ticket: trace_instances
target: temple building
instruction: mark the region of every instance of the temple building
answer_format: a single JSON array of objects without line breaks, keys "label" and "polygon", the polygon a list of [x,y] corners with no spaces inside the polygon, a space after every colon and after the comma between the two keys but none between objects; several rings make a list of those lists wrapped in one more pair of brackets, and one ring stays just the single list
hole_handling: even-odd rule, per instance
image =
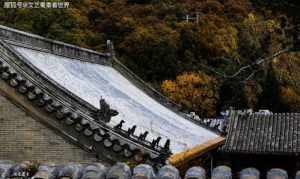
[{"label": "temple building", "polygon": [[260,114],[251,114],[232,111],[225,117],[213,119],[200,119],[197,115],[184,113],[177,104],[173,103],[150,86],[123,65],[115,56],[112,44],[108,43],[110,53],[101,53],[3,26],[0,27],[0,178],[98,178],[164,178],[180,179],[180,173],[175,167],[182,170],[181,177],[190,178],[230,178],[234,177],[247,178],[258,178],[263,175],[269,178],[284,178],[298,176],[300,144],[300,114],[274,114],[270,113]]},{"label": "temple building", "polygon": [[[54,162],[73,161],[79,163],[99,160],[110,163],[118,161],[130,161],[154,163],[163,163],[172,154],[181,152],[220,137],[221,133],[218,129],[212,128],[192,118],[180,111],[177,105],[173,103],[148,85],[118,61],[113,53],[101,53],[41,37],[36,35],[9,28],[4,26],[0,26],[0,67],[1,117],[0,126],[2,146],[0,150],[0,159],[19,162],[33,159],[41,162],[50,160]],[[113,48],[110,43],[108,48]]]},{"label": "temple building", "polygon": [[266,172],[271,168],[282,168],[292,173],[298,171],[300,166],[300,113],[276,113],[267,115],[263,114],[238,114],[238,112],[233,113],[228,122],[225,144],[218,149],[218,156],[217,158],[223,162],[227,161],[235,170],[239,170],[246,166],[250,166],[258,168],[262,171]]}]

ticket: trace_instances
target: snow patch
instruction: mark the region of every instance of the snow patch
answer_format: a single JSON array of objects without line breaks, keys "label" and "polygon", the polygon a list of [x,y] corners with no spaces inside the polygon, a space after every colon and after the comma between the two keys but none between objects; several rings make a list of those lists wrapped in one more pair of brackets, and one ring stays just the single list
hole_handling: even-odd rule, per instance
[{"label": "snow patch", "polygon": [[151,140],[159,136],[162,136],[161,144],[164,144],[166,139],[170,139],[172,143],[170,147],[173,153],[179,152],[217,137],[218,135],[187,120],[159,103],[153,99],[133,84],[112,67],[89,63],[71,59],[48,53],[29,49],[21,47],[15,46],[13,47],[27,59],[27,60],[62,86],[89,103],[98,108],[99,108],[99,99],[102,97],[110,104],[111,108],[116,109],[120,115],[113,117],[109,125],[114,126],[122,120],[126,121],[124,125],[125,129],[134,125],[138,125],[135,134],[139,135],[145,131],[150,131],[146,139]]}]

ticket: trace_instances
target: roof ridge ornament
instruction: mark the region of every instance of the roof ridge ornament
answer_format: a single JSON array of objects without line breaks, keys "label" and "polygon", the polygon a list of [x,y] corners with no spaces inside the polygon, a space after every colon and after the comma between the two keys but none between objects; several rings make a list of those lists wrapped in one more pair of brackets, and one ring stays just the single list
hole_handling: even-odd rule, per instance
[{"label": "roof ridge ornament", "polygon": [[107,46],[109,53],[110,57],[115,58],[116,56],[114,46],[112,41],[111,40],[107,40]]},{"label": "roof ridge ornament", "polygon": [[119,114],[117,110],[111,109],[109,104],[101,97],[100,102],[99,100],[100,108],[101,109],[97,110],[96,115],[96,120],[99,121],[104,121],[106,123],[110,122],[111,118],[111,117],[116,116]]}]

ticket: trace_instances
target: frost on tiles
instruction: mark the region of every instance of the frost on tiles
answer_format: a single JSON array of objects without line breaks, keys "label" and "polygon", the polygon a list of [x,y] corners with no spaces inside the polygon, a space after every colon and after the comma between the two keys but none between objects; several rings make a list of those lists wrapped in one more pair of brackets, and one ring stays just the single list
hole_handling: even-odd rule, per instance
[{"label": "frost on tiles", "polygon": [[173,153],[179,152],[217,137],[216,134],[189,121],[162,105],[150,97],[128,80],[112,67],[74,60],[52,54],[14,46],[15,49],[24,56],[27,60],[62,86],[89,103],[99,108],[99,99],[104,98],[112,108],[117,110],[119,114],[111,119],[109,125],[114,126],[118,124],[121,120],[125,120],[124,127],[125,129],[137,124],[136,135],[146,131],[150,132],[146,139],[151,140],[161,135],[163,144],[167,139],[171,139],[171,149]]}]

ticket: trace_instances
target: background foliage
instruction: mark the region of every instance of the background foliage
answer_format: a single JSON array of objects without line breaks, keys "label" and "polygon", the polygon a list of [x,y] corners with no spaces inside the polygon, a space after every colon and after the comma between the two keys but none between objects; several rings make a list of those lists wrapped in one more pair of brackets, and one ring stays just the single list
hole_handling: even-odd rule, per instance
[{"label": "background foliage", "polygon": [[[270,109],[276,112],[300,111],[300,88],[299,83],[300,57],[299,53],[288,53],[275,58],[271,63],[266,63],[228,80],[217,73],[232,74],[243,66],[254,62],[261,57],[268,56],[281,49],[295,46],[299,35],[300,13],[300,2],[290,0],[158,0],[72,0],[70,9],[0,9],[0,23],[4,25],[35,33],[47,37],[101,51],[106,51],[106,39],[114,41],[119,58],[131,69],[141,77],[185,108],[195,111],[202,116],[215,116],[220,111],[232,106],[238,108]],[[186,22],[183,18],[187,15],[195,16],[198,12],[199,20]],[[249,75],[252,71],[257,72],[248,79]]]}]

